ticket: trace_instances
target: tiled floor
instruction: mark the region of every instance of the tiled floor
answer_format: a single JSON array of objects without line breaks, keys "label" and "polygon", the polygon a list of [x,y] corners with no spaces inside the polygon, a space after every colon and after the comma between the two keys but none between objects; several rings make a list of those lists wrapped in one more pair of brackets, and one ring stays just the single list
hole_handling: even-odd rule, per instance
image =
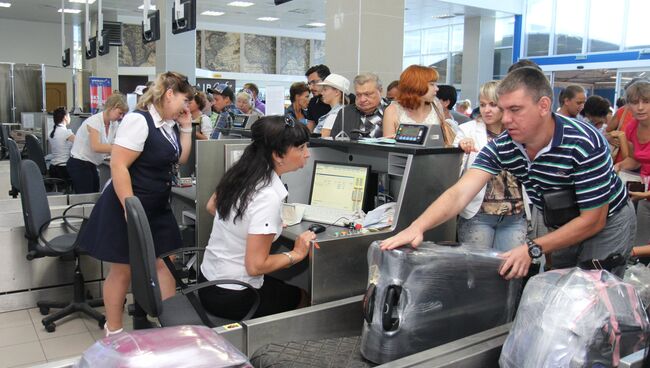
[{"label": "tiled floor", "polygon": [[[49,333],[45,330],[41,322],[42,317],[37,307],[31,309],[0,313],[0,368],[11,367],[28,367],[36,364],[60,360],[67,357],[79,356],[85,350],[92,345],[95,341],[104,337],[104,332],[99,327],[96,321],[85,316],[69,316],[57,322],[55,332]],[[124,327],[126,331],[132,331],[132,319],[125,314],[124,319]],[[103,313],[105,308],[96,308]]]}]

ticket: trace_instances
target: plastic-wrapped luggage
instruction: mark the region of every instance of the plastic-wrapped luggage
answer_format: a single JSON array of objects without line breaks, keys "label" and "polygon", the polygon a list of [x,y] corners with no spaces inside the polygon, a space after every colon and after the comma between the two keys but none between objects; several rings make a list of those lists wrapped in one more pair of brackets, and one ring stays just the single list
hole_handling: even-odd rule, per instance
[{"label": "plastic-wrapped luggage", "polygon": [[645,347],[645,336],[650,330],[648,320],[638,296],[633,287],[606,271],[598,270],[588,271],[574,268],[546,272],[531,278],[524,291],[514,324],[504,344],[499,362],[502,368],[539,367],[609,367],[618,366],[620,357],[627,355]]},{"label": "plastic-wrapped luggage", "polygon": [[376,363],[384,363],[483,331],[512,321],[521,286],[520,280],[506,281],[497,273],[502,261],[496,252],[465,246],[446,246],[424,241],[417,249],[404,247],[388,251],[380,251],[379,242],[374,242],[368,250],[369,274],[368,288],[364,300],[364,323],[362,332],[361,353],[367,359]]},{"label": "plastic-wrapped luggage", "polygon": [[173,327],[141,330],[113,335],[98,341],[84,352],[80,361],[74,366],[80,368],[100,367],[104,368],[131,367],[135,368],[146,367],[172,367],[176,368],[189,367],[234,368],[252,368],[245,355],[240,352],[225,339],[209,328],[204,326],[177,326]]},{"label": "plastic-wrapped luggage", "polygon": [[624,276],[624,281],[630,284],[634,287],[641,299],[647,311],[650,306],[650,269],[641,263],[638,263],[626,269]]}]

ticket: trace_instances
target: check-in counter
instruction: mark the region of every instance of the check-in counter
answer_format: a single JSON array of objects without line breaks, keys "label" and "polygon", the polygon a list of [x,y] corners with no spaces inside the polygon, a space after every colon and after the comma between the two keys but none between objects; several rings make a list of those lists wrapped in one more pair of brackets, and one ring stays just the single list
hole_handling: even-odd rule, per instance
[{"label": "check-in counter", "polygon": [[[388,194],[396,201],[396,212],[392,226],[382,231],[341,235],[341,227],[331,226],[316,238],[321,249],[313,249],[308,260],[273,275],[310,292],[312,305],[361,294],[365,290],[367,281],[367,248],[372,241],[384,239],[409,226],[436,198],[457,181],[462,153],[458,148],[424,148],[394,145],[368,144],[315,139],[310,142],[311,156],[303,169],[282,175],[282,179],[289,191],[288,203],[308,203],[314,160],[370,165],[372,172],[384,175],[388,181]],[[205,209],[205,205],[226,169],[233,161],[237,150],[242,151],[250,140],[221,140],[197,142],[197,246],[206,246],[212,226],[213,218]],[[305,222],[285,228],[280,239],[273,245],[272,252],[281,252],[292,248],[294,239],[307,229],[311,222]],[[456,224],[454,219],[425,234],[425,240],[451,240],[455,238]]]}]

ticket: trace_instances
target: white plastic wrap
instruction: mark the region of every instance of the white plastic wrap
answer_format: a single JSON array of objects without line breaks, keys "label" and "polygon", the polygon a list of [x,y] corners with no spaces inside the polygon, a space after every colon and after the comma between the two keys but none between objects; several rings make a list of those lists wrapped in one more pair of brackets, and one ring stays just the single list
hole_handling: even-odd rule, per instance
[{"label": "white plastic wrap", "polygon": [[445,246],[429,242],[422,243],[417,249],[403,247],[388,251],[379,250],[379,242],[374,242],[368,250],[369,274],[368,288],[364,302],[364,321],[362,334],[361,353],[365,358],[375,363],[384,363],[498,326],[512,321],[521,287],[520,280],[507,281],[497,273],[502,260],[496,252],[465,246]]},{"label": "white plastic wrap", "polygon": [[166,368],[202,367],[219,368],[253,368],[246,356],[233,347],[228,341],[206,326],[177,326],[173,327],[141,330],[113,335],[98,341],[83,353],[81,360],[74,367],[79,368],[120,368],[124,367],[142,368],[147,367]]},{"label": "white plastic wrap", "polygon": [[650,269],[644,265],[640,263],[632,266],[627,269],[624,276],[624,281],[629,283],[635,288],[641,299],[645,307],[648,308],[650,305]]},{"label": "white plastic wrap", "polygon": [[639,298],[633,287],[606,271],[597,270],[589,271],[574,268],[546,272],[530,279],[526,286],[511,330],[504,344],[499,362],[502,368],[543,367],[589,367],[600,366],[609,367],[618,366],[620,357],[644,348],[645,336],[650,330],[649,322]]}]

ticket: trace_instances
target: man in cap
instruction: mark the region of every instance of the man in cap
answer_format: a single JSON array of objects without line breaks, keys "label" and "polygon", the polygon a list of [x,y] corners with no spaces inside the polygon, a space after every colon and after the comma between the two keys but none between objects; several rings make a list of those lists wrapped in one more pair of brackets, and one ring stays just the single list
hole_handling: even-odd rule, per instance
[{"label": "man in cap", "polygon": [[210,137],[212,139],[219,139],[221,134],[219,129],[230,128],[236,114],[243,114],[234,104],[235,98],[232,88],[225,84],[219,84],[213,89],[208,88],[207,91],[213,95],[214,99],[213,108],[219,115],[213,127],[214,129]]}]

